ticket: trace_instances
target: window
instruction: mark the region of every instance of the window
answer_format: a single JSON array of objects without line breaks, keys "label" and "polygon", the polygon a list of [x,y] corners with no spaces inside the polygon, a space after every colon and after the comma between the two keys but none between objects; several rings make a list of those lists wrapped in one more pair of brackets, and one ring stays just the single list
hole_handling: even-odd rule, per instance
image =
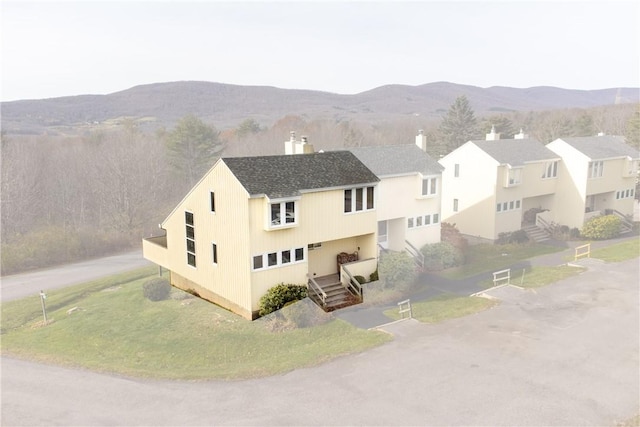
[{"label": "window", "polygon": [[437,178],[435,177],[432,177],[428,178],[423,178],[422,183],[422,195],[425,196],[431,196],[436,195],[437,191]]},{"label": "window", "polygon": [[496,212],[505,212],[520,209],[521,205],[521,201],[519,200],[514,200],[516,201],[511,201],[499,203],[496,204]]},{"label": "window", "polygon": [[407,227],[409,228],[413,228],[414,226],[414,218],[408,218]]},{"label": "window", "polygon": [[508,186],[517,185],[521,184],[522,174],[522,168],[510,168],[508,174]]},{"label": "window", "polygon": [[421,227],[422,225],[423,218],[424,217],[420,216],[416,218],[416,227]]},{"label": "window", "polygon": [[459,164],[455,164],[454,167],[454,177],[459,177],[460,166]]},{"label": "window", "polygon": [[433,223],[436,224],[439,222],[439,214],[433,214]]},{"label": "window", "polygon": [[185,233],[186,241],[187,263],[193,267],[196,267],[195,239],[194,216],[192,212],[185,211]]},{"label": "window", "polygon": [[316,243],[314,243],[308,244],[308,250],[313,250],[320,249],[322,247],[322,243],[320,242]]},{"label": "window", "polygon": [[259,270],[267,268],[272,268],[286,266],[298,262],[304,261],[304,248],[296,248],[294,249],[287,249],[279,251],[256,255],[252,257],[253,270]]},{"label": "window", "polygon": [[253,269],[259,269],[263,268],[263,255],[253,256]]},{"label": "window", "polygon": [[286,202],[276,202],[270,204],[270,221],[271,227],[277,227],[287,225],[294,225],[296,222],[296,202],[292,201],[288,201]]},{"label": "window", "polygon": [[374,187],[367,187],[367,209],[369,210],[374,208]]},{"label": "window", "polygon": [[453,210],[454,212],[458,212],[459,202],[458,204],[458,199],[453,199]]},{"label": "window", "polygon": [[544,179],[557,177],[557,167],[558,163],[557,161],[554,161],[550,162],[546,162],[545,164],[544,171],[542,177]]},{"label": "window", "polygon": [[593,161],[589,163],[588,170],[588,177],[591,178],[595,178],[602,177],[603,173],[603,168],[604,162],[602,161]]},{"label": "window", "polygon": [[374,209],[375,205],[374,200],[374,186],[369,187],[362,187],[344,190],[344,213],[347,213]]},{"label": "window", "polygon": [[349,189],[344,191],[344,213],[348,213],[352,211],[352,191],[353,190]]},{"label": "window", "polygon": [[277,254],[278,253],[275,252],[267,254],[267,264],[268,266],[272,266],[277,265]]},{"label": "window", "polygon": [[218,260],[217,255],[217,245],[216,243],[212,243],[212,256],[213,264],[217,264]]},{"label": "window", "polygon": [[431,224],[431,215],[425,215],[424,218],[424,224],[427,225]]},{"label": "window", "polygon": [[632,188],[630,189],[618,191],[616,193],[616,199],[633,198],[634,196],[634,189]]},{"label": "window", "polygon": [[210,211],[213,213],[215,213],[215,195],[213,191],[211,191],[210,194]]}]

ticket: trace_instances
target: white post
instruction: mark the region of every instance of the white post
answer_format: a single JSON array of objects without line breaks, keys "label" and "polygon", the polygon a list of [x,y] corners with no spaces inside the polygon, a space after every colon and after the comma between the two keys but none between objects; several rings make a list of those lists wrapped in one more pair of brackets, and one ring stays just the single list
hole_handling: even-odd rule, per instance
[{"label": "white post", "polygon": [[44,325],[48,324],[47,323],[46,306],[45,302],[46,296],[46,295],[43,291],[42,289],[40,293],[42,310],[43,311]]}]

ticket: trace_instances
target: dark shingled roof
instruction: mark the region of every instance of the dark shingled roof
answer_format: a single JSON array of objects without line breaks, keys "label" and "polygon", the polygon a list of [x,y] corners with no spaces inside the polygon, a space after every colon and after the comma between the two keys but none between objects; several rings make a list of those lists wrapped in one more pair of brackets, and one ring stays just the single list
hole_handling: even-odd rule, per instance
[{"label": "dark shingled roof", "polygon": [[500,140],[484,140],[470,141],[473,143],[501,164],[508,164],[512,166],[523,166],[525,163],[548,160],[559,159],[558,155],[546,147],[540,141],[533,139],[502,139]]},{"label": "dark shingled roof", "polygon": [[319,189],[359,185],[378,182],[376,175],[372,172],[349,151],[332,151],[334,152],[288,155],[224,158],[222,160],[251,195],[265,195],[272,199],[296,196],[300,195],[301,191]]},{"label": "dark shingled roof", "polygon": [[604,136],[582,137],[560,138],[560,139],[584,154],[592,160],[615,158],[625,157],[628,156],[634,159],[640,158],[640,152],[627,144],[625,142],[624,138],[615,136],[602,135]]},{"label": "dark shingled roof", "polygon": [[353,148],[349,150],[379,177],[390,175],[398,175],[414,173],[421,173],[424,175],[440,174],[444,168],[438,162],[434,160],[426,153],[414,144],[405,144],[401,145],[373,146]]}]

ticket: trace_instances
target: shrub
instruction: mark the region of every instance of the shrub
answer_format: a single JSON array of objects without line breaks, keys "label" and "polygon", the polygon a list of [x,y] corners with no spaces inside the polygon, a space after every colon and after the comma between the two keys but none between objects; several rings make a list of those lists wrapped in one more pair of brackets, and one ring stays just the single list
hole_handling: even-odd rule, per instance
[{"label": "shrub", "polygon": [[371,273],[369,278],[370,280],[370,282],[377,281],[379,280],[379,276],[377,268],[373,273]]},{"label": "shrub", "polygon": [[446,222],[441,222],[441,242],[445,242],[449,243],[459,250],[464,254],[468,248],[468,240],[461,235],[455,224],[451,224]]},{"label": "shrub", "polygon": [[171,290],[171,286],[167,279],[157,277],[146,281],[143,285],[143,296],[151,301],[161,301],[166,299],[170,296]]},{"label": "shrub", "polygon": [[360,284],[364,284],[366,281],[365,277],[364,277],[360,275],[357,275],[353,277]]},{"label": "shrub", "polygon": [[521,244],[529,241],[529,238],[524,230],[518,230],[513,232],[509,232],[499,233],[498,238],[496,241],[497,244]]},{"label": "shrub", "polygon": [[618,236],[620,232],[622,222],[621,219],[614,215],[603,215],[605,216],[594,217],[585,224],[581,231],[581,235],[586,238],[599,240],[604,239],[609,239]]},{"label": "shrub", "polygon": [[378,268],[380,279],[384,281],[384,287],[400,290],[405,290],[412,287],[417,276],[416,267],[412,258],[406,252],[399,252],[389,251],[380,255]]},{"label": "shrub", "polygon": [[284,307],[288,303],[306,298],[307,296],[307,287],[303,285],[286,284],[281,283],[271,288],[260,298],[259,305],[259,315],[263,316],[278,310]]},{"label": "shrub", "polygon": [[439,271],[448,268],[464,264],[464,255],[461,250],[457,248],[448,242],[438,242],[440,243],[428,244],[422,247],[421,251],[425,259],[425,269],[429,271]]}]

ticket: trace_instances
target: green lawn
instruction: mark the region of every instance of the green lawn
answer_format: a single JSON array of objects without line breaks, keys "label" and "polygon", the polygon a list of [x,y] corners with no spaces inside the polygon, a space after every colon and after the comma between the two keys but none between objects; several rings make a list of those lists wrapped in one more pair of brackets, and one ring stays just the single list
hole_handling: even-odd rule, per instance
[{"label": "green lawn", "polygon": [[640,256],[640,241],[639,237],[634,239],[630,240],[599,249],[594,249],[591,253],[591,257],[603,260],[607,262],[619,262],[638,257]]},{"label": "green lawn", "polygon": [[[538,266],[525,269],[524,274],[522,269],[512,270],[510,284],[527,288],[538,288],[561,280],[580,273],[585,269],[578,267],[574,267],[563,265],[554,267],[546,267]],[[478,284],[479,288],[484,289],[490,288],[494,285],[492,280],[485,280]]]},{"label": "green lawn", "polygon": [[505,245],[482,244],[469,246],[467,253],[467,264],[437,273],[441,276],[453,280],[459,280],[482,273],[490,271],[497,271],[506,268],[522,260],[532,258],[537,256],[562,251],[562,248],[539,244],[531,244],[519,245],[513,244]]},{"label": "green lawn", "polygon": [[[488,299],[476,297],[462,297],[450,294],[444,294],[430,300],[415,302],[411,303],[413,318],[425,323],[437,323],[449,319],[461,317],[476,313],[490,308],[497,304],[496,302]],[[398,309],[389,309],[384,312],[385,315],[393,319],[397,320],[401,319]]]},{"label": "green lawn", "polygon": [[[42,312],[38,296],[2,304],[2,339],[0,345],[3,353],[36,360],[134,376],[180,379],[230,379],[266,376],[320,363],[338,356],[362,351],[391,340],[388,334],[358,329],[340,320],[333,320],[319,326],[272,333],[263,321],[248,321],[219,307],[197,298],[180,299],[152,302],[142,296],[142,284],[155,270],[144,269],[87,284],[50,292],[47,297],[48,317],[52,323],[42,327]],[[75,306],[75,312],[67,314]]]}]

